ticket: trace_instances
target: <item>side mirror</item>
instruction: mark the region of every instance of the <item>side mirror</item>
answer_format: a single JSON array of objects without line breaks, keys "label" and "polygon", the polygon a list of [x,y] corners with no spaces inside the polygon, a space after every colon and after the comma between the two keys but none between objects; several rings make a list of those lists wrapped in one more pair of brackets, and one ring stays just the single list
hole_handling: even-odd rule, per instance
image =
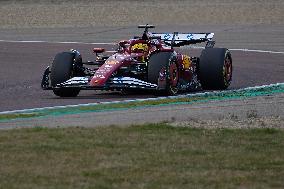
[{"label": "side mirror", "polygon": [[105,49],[103,48],[93,48],[93,52],[96,53],[96,54],[105,52]]},{"label": "side mirror", "polygon": [[129,45],[129,41],[125,40],[121,40],[123,41],[119,41],[118,45],[117,52],[121,52],[128,51],[127,49],[127,45]]},{"label": "side mirror", "polygon": [[118,43],[119,45],[120,46],[124,48],[127,46],[125,45],[129,42],[127,40],[123,40]]}]

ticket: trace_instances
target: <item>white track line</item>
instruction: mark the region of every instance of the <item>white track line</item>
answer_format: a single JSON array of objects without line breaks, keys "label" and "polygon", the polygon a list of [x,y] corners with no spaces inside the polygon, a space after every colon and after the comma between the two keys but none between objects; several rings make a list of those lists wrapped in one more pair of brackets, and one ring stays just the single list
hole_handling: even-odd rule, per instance
[{"label": "white track line", "polygon": [[263,50],[249,49],[228,49],[231,51],[235,51],[250,52],[264,53],[277,54],[284,54],[284,52],[278,51]]},{"label": "white track line", "polygon": [[94,45],[114,45],[117,43],[98,43],[82,42],[78,42],[72,41],[74,42],[70,41],[72,42],[62,41],[57,42],[55,41],[30,41],[22,40],[24,41],[19,40],[21,41],[11,40],[0,40],[0,42],[15,43],[44,43],[59,44],[79,44]]},{"label": "white track line", "polygon": [[[263,53],[278,54],[284,54],[284,52],[278,51],[264,50],[248,49],[229,49],[230,51],[234,51],[249,52]],[[191,47],[186,47],[184,48],[199,49],[205,49],[205,47],[195,46],[189,46]]]},{"label": "white track line", "polygon": [[[18,43],[43,43],[60,44],[78,44],[95,45],[114,45],[118,43],[100,43],[92,42],[94,43],[88,42],[70,42],[64,41],[60,42],[52,41],[34,41],[22,40],[24,41],[18,40],[20,41],[14,40],[0,40],[0,42]],[[263,53],[278,54],[284,54],[284,52],[278,51],[265,50],[249,49],[230,49],[228,50],[234,51],[251,52]],[[204,49],[204,47],[194,46],[192,46],[189,48]]]},{"label": "white track line", "polygon": [[[59,106],[48,107],[40,108],[29,109],[17,110],[0,112],[0,114],[17,113],[31,112],[33,111],[46,110],[50,109],[63,108],[74,107],[83,106],[87,106],[99,104],[106,104],[122,102],[141,101],[156,99],[168,98],[166,97],[158,97],[160,98],[156,98],[138,99],[132,100],[105,102],[96,103],[82,104],[73,105]],[[45,43],[64,44],[84,44],[103,45],[113,45],[117,43],[95,43],[75,42],[62,42],[42,41],[25,41],[5,40],[0,40],[0,42],[19,43]],[[273,51],[261,50],[240,49],[239,49],[228,49],[232,51],[252,52],[263,53],[280,54],[284,54],[284,52]],[[191,48],[204,49],[204,47],[194,46],[189,47]],[[263,86],[259,86],[255,87],[250,87],[252,88],[256,88],[265,87]],[[244,89],[239,89],[242,90],[248,89],[250,88],[246,88]],[[114,51],[108,51],[111,52],[116,52]],[[200,94],[201,93],[197,94],[200,95]],[[185,95],[188,96],[190,95]],[[168,97],[171,98],[173,97]]]},{"label": "white track line", "polygon": [[203,92],[191,94],[184,94],[175,96],[161,97],[153,98],[135,99],[131,100],[113,101],[105,102],[89,103],[85,104],[69,105],[55,106],[39,108],[27,109],[18,110],[6,111],[0,112],[0,115],[3,114],[24,113],[30,113],[43,110],[49,110],[65,108],[72,108],[77,107],[92,106],[102,104],[110,104],[123,103],[132,102],[157,100],[168,99],[185,98],[198,96],[211,95],[223,93],[237,92],[241,91],[254,90],[258,89],[271,87],[275,86],[284,85],[284,83],[278,83],[274,84],[266,85],[251,87],[249,87],[241,89],[237,89],[222,91]]}]

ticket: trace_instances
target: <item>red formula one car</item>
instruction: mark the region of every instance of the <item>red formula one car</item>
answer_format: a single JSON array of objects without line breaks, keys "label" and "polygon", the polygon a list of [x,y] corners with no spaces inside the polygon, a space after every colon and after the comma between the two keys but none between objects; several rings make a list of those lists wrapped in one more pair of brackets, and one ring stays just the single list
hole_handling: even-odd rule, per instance
[{"label": "red formula one car", "polygon": [[[78,95],[80,91],[84,89],[101,90],[119,90],[146,89],[169,95],[174,95],[180,92],[201,89],[210,90],[208,89],[220,90],[225,89],[230,85],[232,78],[232,59],[229,50],[225,48],[214,48],[215,42],[212,40],[214,33],[152,33],[147,30],[155,27],[152,25],[141,25],[137,28],[144,28],[143,36],[119,42],[117,51],[108,57],[102,53],[106,50],[97,47],[93,50],[96,55],[95,61],[82,62],[82,58],[80,54],[76,49],[69,52],[58,53],[55,57],[51,67],[47,67],[44,73],[41,86],[45,90],[53,90],[54,94],[61,97],[73,97]],[[175,52],[175,47],[201,43],[207,41],[205,49],[202,50],[200,57],[193,57]],[[89,67],[93,64],[93,68]]]}]

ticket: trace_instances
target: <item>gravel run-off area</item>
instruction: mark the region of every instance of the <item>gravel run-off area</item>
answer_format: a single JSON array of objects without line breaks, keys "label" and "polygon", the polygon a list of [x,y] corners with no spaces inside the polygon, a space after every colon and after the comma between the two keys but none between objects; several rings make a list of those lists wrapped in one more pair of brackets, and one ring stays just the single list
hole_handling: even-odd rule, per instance
[{"label": "gravel run-off area", "polygon": [[246,24],[250,25],[263,24],[284,24],[284,1],[280,0],[267,1],[265,0],[253,0],[249,1],[243,0],[229,0],[225,1],[221,0],[179,0],[175,1],[169,0],[140,1],[134,0],[107,0],[109,1],[97,0],[93,1],[87,0],[77,1],[73,0],[69,1],[66,0],[56,1],[49,0],[45,1],[26,0],[18,1],[13,0],[5,1],[0,1],[0,28],[17,28],[60,27],[79,27],[102,26],[130,26],[145,23],[160,25],[176,24],[177,25],[200,24]]}]

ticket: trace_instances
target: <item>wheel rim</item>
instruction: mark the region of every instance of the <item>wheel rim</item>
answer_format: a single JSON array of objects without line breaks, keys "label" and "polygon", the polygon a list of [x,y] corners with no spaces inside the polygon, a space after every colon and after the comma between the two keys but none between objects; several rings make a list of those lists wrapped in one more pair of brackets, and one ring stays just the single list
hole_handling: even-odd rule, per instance
[{"label": "wheel rim", "polygon": [[171,86],[176,86],[178,81],[178,74],[177,67],[175,63],[174,63],[172,64],[171,64],[169,69],[170,75],[169,73],[170,77],[170,82]]},{"label": "wheel rim", "polygon": [[227,55],[224,62],[223,72],[225,84],[227,85],[231,82],[232,74],[232,63],[231,58]]},{"label": "wheel rim", "polygon": [[172,94],[176,94],[178,90],[177,86],[178,82],[179,75],[178,70],[176,63],[171,63],[169,67],[169,83],[170,91]]}]

